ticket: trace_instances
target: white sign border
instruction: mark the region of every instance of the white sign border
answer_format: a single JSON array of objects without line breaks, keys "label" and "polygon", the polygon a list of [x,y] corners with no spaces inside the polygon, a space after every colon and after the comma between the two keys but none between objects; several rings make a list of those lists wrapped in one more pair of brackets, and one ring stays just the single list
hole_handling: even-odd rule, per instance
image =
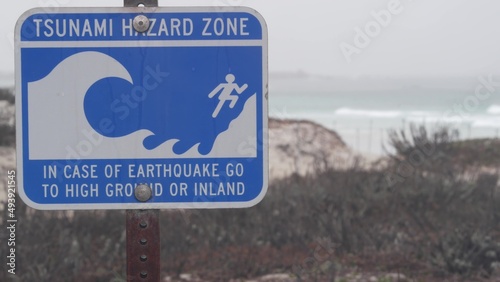
[{"label": "white sign border", "polygon": [[[261,202],[268,190],[269,155],[268,150],[268,37],[267,25],[263,17],[255,10],[247,7],[235,6],[231,7],[131,7],[91,8],[87,7],[79,8],[56,8],[38,8],[30,9],[20,16],[15,26],[15,85],[16,107],[16,148],[18,192],[22,200],[30,207],[40,210],[93,210],[98,209],[102,210],[133,209],[209,209],[232,208],[246,208],[251,207]],[[262,95],[262,132],[257,132],[256,138],[262,138],[262,147],[256,150],[263,150],[263,186],[259,195],[250,201],[242,202],[184,202],[170,203],[166,202],[158,203],[153,202],[121,203],[97,203],[75,204],[42,204],[34,202],[26,195],[24,188],[23,157],[24,157],[23,146],[22,86],[21,69],[21,49],[23,45],[20,38],[22,25],[26,19],[35,14],[90,13],[139,13],[216,13],[219,12],[223,13],[232,12],[249,13],[259,20],[262,30],[262,72]],[[139,41],[133,41],[136,45]],[[39,43],[42,47],[45,43]],[[222,42],[221,46],[226,46]]]}]

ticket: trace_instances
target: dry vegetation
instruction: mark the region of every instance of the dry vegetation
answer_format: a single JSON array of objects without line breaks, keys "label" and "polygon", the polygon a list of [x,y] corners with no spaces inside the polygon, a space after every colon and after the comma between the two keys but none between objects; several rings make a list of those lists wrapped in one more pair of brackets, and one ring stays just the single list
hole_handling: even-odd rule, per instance
[{"label": "dry vegetation", "polygon": [[13,122],[13,114],[14,96],[10,90],[6,89],[0,89],[0,103],[3,107],[0,107],[0,146],[15,146],[15,128]]}]

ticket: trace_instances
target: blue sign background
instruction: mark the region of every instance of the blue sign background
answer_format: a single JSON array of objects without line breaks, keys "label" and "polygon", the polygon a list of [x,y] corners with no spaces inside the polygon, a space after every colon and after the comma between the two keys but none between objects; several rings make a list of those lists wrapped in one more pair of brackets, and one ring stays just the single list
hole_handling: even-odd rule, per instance
[{"label": "blue sign background", "polygon": [[[207,154],[211,149],[216,137],[228,128],[229,122],[236,118],[241,112],[245,101],[255,93],[262,93],[262,47],[185,47],[181,48],[163,47],[150,47],[145,50],[141,48],[130,48],[42,49],[22,49],[23,64],[29,65],[22,68],[25,82],[23,89],[27,90],[27,82],[36,81],[44,77],[59,63],[69,56],[84,51],[95,51],[102,52],[118,60],[129,72],[136,85],[132,85],[125,80],[113,77],[105,78],[95,83],[86,95],[84,104],[88,121],[101,134],[110,137],[124,136],[140,129],[147,129],[155,133],[155,137],[145,141],[145,146],[150,145],[146,148],[151,149],[170,139],[180,139],[173,149],[176,154],[182,154],[201,141],[200,154]],[[245,83],[250,86],[240,95],[235,108],[228,110],[223,109],[215,120],[210,117],[219,100],[207,97],[216,85],[225,81],[225,76],[229,73],[234,74],[237,83]],[[136,108],[128,107],[126,116],[124,111],[120,111],[119,106],[113,106],[113,101],[122,100],[121,96],[132,92],[134,86],[142,86],[145,77],[151,76],[148,70],[158,70],[169,75],[160,82],[151,82],[159,85],[153,89],[138,93],[143,99]],[[105,119],[112,120],[114,131],[107,134],[99,131],[99,123]],[[37,68],[36,73],[29,67],[32,63],[44,67]],[[27,91],[24,91],[24,101],[29,99]],[[25,147],[26,153],[30,149]]]}]

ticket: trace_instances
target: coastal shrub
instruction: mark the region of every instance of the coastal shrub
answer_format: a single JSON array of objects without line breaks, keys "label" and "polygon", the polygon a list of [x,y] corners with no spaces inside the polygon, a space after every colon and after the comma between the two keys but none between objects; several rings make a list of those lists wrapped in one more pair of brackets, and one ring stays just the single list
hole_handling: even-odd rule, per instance
[{"label": "coastal shrub", "polygon": [[0,88],[0,101],[4,100],[8,102],[9,104],[13,105],[15,102],[15,97],[13,91],[12,93],[12,89],[6,88]]},{"label": "coastal shrub", "polygon": [[7,124],[1,124],[0,122],[0,146],[14,146],[16,138],[15,137],[15,126]]},{"label": "coastal shrub", "polygon": [[444,234],[433,246],[436,248],[431,252],[432,258],[431,262],[438,267],[452,273],[457,273],[463,276],[469,276],[476,272],[485,277],[489,277],[495,269],[495,264],[500,263],[500,243],[496,242],[489,237],[475,230],[465,228],[455,229],[452,233]]},{"label": "coastal shrub", "polygon": [[[447,128],[440,128],[431,134],[422,126],[411,125],[410,129],[411,137],[406,136],[404,131],[392,132],[390,140],[396,153],[391,156],[392,161],[386,169],[395,172],[403,162],[411,163],[412,154],[417,151],[421,151],[424,143],[432,154],[420,154],[427,158],[418,165],[412,166],[412,173],[399,178],[391,191],[403,203],[399,209],[409,229],[405,235],[414,234],[405,239],[409,244],[415,246],[411,250],[439,269],[469,277],[478,273],[485,277],[493,273],[492,264],[499,262],[500,257],[497,256],[500,239],[498,232],[499,228],[500,202],[498,198],[498,171],[487,167],[491,164],[490,154],[499,153],[500,147],[483,147],[484,140],[468,141],[468,146],[464,148],[464,142],[458,140],[458,135],[454,130]],[[488,159],[483,163],[482,158]]]},{"label": "coastal shrub", "polygon": [[[113,281],[118,278],[124,278],[125,262],[125,233],[124,226],[125,216],[123,211],[78,211],[74,212],[33,210],[17,199],[15,212],[17,220],[16,229],[16,256],[17,260],[16,275],[11,277],[5,272],[0,275],[0,281],[12,281],[7,278],[16,278],[20,281]],[[0,253],[7,253],[8,244],[0,244]],[[3,212],[2,225],[6,222],[7,212]],[[7,204],[3,204],[3,211],[7,210]],[[1,238],[0,241],[6,242],[5,238]]]},{"label": "coastal shrub", "polygon": [[[15,146],[15,125],[8,123],[11,118],[12,113],[4,114],[3,109],[0,108],[0,146]],[[15,101],[14,95],[10,89],[0,88],[0,101],[7,101],[9,105],[13,105]]]}]

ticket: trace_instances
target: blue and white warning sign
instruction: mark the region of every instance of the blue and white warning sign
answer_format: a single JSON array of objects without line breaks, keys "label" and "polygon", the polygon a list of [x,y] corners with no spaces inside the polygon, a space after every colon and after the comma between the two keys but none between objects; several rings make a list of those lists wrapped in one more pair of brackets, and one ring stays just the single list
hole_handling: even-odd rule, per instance
[{"label": "blue and white warning sign", "polygon": [[[267,32],[265,23],[260,15],[251,9],[230,7],[178,8],[144,8],[60,8],[56,10],[33,9],[27,12],[19,20],[16,27],[16,91],[17,151],[20,195],[27,204],[39,209],[219,208],[252,206],[263,198],[267,189]],[[139,202],[133,194],[138,184],[146,184],[152,189],[152,197],[146,202]],[[134,26],[137,16],[146,16],[149,29],[139,33]]]}]

